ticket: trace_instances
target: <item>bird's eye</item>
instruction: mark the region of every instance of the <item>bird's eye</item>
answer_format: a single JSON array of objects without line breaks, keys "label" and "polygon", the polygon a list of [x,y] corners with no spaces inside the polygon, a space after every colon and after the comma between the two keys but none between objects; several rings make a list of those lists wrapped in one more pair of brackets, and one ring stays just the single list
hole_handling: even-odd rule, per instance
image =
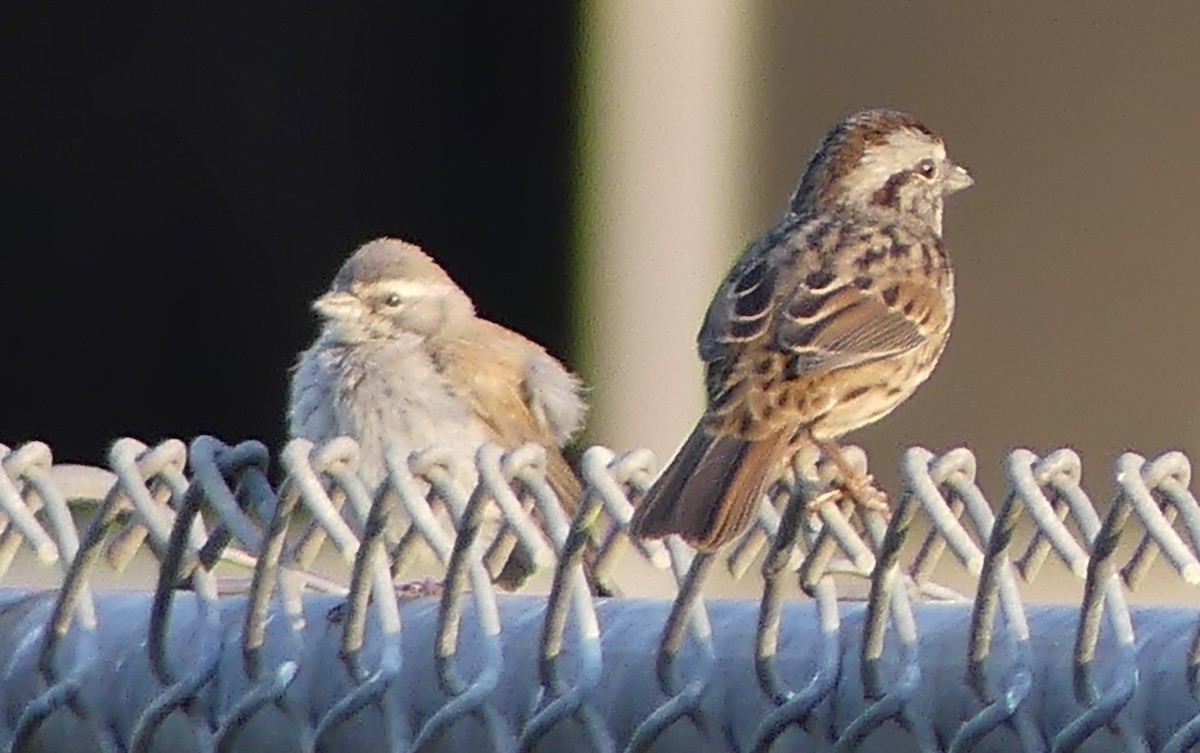
[{"label": "bird's eye", "polygon": [[395,307],[399,306],[402,302],[401,296],[395,293],[393,293],[388,295],[384,301],[385,305],[389,307]]},{"label": "bird's eye", "polygon": [[918,163],[917,169],[921,176],[927,179],[933,178],[937,171],[936,163],[931,159],[925,159]]}]

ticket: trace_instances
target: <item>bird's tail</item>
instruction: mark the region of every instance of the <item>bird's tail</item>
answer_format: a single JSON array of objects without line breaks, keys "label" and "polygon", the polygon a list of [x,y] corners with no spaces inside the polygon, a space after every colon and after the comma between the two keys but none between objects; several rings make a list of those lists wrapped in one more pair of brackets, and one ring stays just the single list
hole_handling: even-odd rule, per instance
[{"label": "bird's tail", "polygon": [[678,534],[697,549],[712,552],[733,540],[751,524],[758,512],[762,496],[778,471],[777,463],[785,454],[791,432],[784,431],[754,440],[710,433],[701,422],[693,431],[671,462],[652,485],[635,511],[630,528],[631,534],[640,538],[656,538],[671,534]]},{"label": "bird's tail", "polygon": [[[582,495],[582,483],[563,454],[555,449],[547,447],[547,464],[546,477],[549,484],[562,504],[568,516],[573,515]],[[506,590],[516,590],[523,586],[535,570],[531,556],[519,543],[505,563],[495,582]],[[593,571],[594,548],[590,543],[585,549],[583,564],[585,578],[593,595],[606,597],[619,595],[619,591],[614,584],[600,581]]]}]

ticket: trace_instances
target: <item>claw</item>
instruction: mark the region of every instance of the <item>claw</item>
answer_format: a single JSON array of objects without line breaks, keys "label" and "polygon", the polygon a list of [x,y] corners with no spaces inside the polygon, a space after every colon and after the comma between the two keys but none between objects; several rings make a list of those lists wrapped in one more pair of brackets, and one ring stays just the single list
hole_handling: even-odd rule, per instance
[{"label": "claw", "polygon": [[851,492],[857,503],[866,509],[879,513],[885,516],[890,515],[890,505],[887,493],[875,486],[872,479],[867,477],[867,486],[856,492]]},{"label": "claw", "polygon": [[841,477],[835,484],[834,490],[850,498],[860,507],[886,516],[890,514],[888,495],[882,490],[875,486],[873,476],[859,471],[845,460],[838,445],[831,441],[817,443],[826,457],[837,469]]},{"label": "claw", "polygon": [[805,502],[805,513],[811,515],[815,515],[821,507],[827,504],[835,504],[844,498],[847,493],[845,489],[838,486],[834,486],[818,494]]},{"label": "claw", "polygon": [[890,515],[889,497],[884,491],[875,486],[871,475],[861,479],[861,484],[842,479],[835,481],[832,486],[819,494],[806,503],[805,511],[810,514],[815,514],[824,504],[837,503],[847,499],[857,506],[886,516]]}]

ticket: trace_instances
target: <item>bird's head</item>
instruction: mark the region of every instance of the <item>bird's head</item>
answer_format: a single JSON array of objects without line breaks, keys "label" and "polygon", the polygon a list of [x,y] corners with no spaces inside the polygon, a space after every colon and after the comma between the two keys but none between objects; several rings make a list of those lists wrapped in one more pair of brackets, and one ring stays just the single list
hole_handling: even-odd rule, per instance
[{"label": "bird's head", "polygon": [[468,296],[435,261],[415,245],[391,238],[380,238],[364,244],[343,264],[329,291],[314,301],[313,308],[324,321],[326,333],[339,341],[349,343],[391,339],[405,336],[434,337],[470,319],[474,314],[474,308]]},{"label": "bird's head", "polygon": [[941,235],[944,197],[974,184],[968,171],[951,160],[941,137],[911,116],[893,110],[868,109],[845,118],[830,129],[813,155],[789,205],[792,215],[811,216],[847,209],[893,211],[918,218]]}]

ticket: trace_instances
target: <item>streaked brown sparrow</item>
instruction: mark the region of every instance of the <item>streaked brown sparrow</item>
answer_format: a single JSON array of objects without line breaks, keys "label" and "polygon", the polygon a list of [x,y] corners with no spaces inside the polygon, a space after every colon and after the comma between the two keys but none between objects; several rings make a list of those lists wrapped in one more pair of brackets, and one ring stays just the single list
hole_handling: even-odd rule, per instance
[{"label": "streaked brown sparrow", "polygon": [[715,294],[698,337],[698,351],[704,363],[708,406],[704,417],[648,491],[632,518],[631,533],[642,538],[678,534],[700,550],[715,550],[737,537],[755,518],[767,488],[804,443],[816,443],[842,471],[848,492],[859,502],[878,506],[884,498],[846,467],[834,439],[883,417],[908,397],[929,376],[945,347],[954,310],[953,273],[942,239],[943,199],[974,183],[967,171],[949,159],[942,138],[908,114],[873,108],[850,116],[831,127],[809,162],[782,221],[748,247]]}]

